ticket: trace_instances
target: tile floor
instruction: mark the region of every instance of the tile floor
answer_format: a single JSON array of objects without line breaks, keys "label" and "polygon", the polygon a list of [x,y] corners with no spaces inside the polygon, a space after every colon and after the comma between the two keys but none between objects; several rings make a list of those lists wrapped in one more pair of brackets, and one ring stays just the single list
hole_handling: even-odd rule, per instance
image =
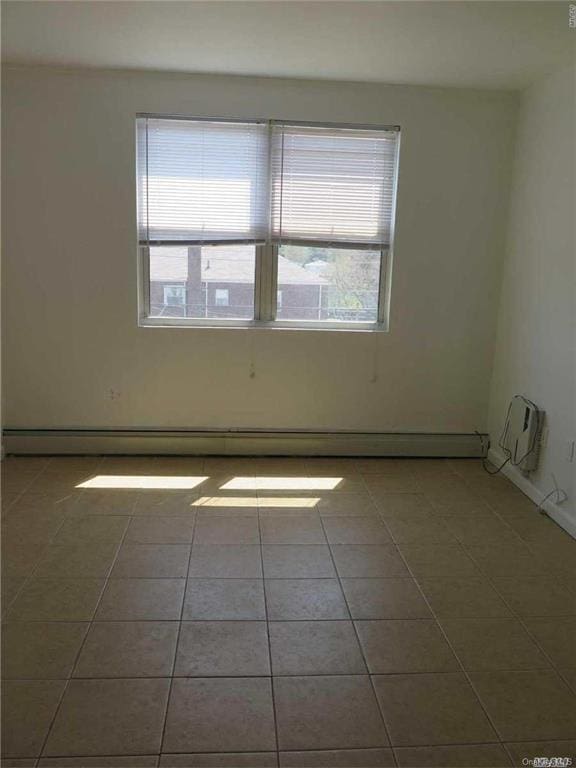
[{"label": "tile floor", "polygon": [[[3,766],[132,766],[235,766],[239,767],[298,766],[520,766],[535,756],[576,757],[576,544],[503,477],[489,477],[475,460],[184,458],[147,457],[7,458],[3,463]],[[77,488],[91,478],[115,487]]]}]

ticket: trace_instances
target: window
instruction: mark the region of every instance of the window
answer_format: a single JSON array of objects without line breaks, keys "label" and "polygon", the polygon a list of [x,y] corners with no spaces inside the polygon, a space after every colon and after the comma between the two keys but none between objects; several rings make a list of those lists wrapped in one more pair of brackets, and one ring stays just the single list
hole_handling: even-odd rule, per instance
[{"label": "window", "polygon": [[140,117],[137,122],[138,224],[141,270],[140,322],[153,325],[266,325],[282,327],[342,328],[377,328],[386,326],[399,142],[399,130],[310,125],[269,121],[235,121]]},{"label": "window", "polygon": [[181,306],[186,304],[186,287],[178,285],[164,285],[163,288],[164,305],[169,306]]},{"label": "window", "polygon": [[229,306],[229,289],[215,289],[215,305],[221,307],[225,306]]}]

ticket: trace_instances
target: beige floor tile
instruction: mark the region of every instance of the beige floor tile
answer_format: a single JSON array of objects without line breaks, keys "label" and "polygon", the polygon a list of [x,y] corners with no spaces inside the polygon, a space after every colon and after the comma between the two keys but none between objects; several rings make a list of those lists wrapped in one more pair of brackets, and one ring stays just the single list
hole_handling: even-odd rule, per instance
[{"label": "beige floor tile", "polygon": [[[246,506],[242,498],[242,504],[235,506],[221,506],[204,503],[200,506],[195,507],[197,518],[249,518],[258,519],[260,510],[258,506]],[[278,512],[278,508],[274,511]]]},{"label": "beige floor tile", "polygon": [[570,539],[569,534],[552,520],[551,518],[534,510],[532,513],[527,514],[523,513],[516,516],[511,515],[506,517],[506,522],[517,534],[521,539],[528,543],[535,541],[553,545],[557,543],[563,544]]},{"label": "beige floor tile", "polygon": [[453,577],[460,579],[469,578],[480,575],[475,564],[459,545],[412,545],[400,544],[399,549],[405,558],[412,573],[418,579],[448,578]]},{"label": "beige floor tile", "polygon": [[157,622],[151,621],[131,622],[93,622],[74,670],[74,678],[108,678],[167,677],[172,674],[178,631],[178,622]]},{"label": "beige floor tile", "polygon": [[373,517],[329,517],[324,520],[323,524],[326,536],[330,544],[385,544],[391,542],[390,535],[383,523]]},{"label": "beige floor tile", "polygon": [[196,508],[192,505],[201,493],[202,486],[200,486],[192,492],[167,491],[161,492],[149,491],[145,491],[138,493],[133,511],[133,515],[145,517],[148,516],[153,517],[178,516],[187,517],[194,520]]},{"label": "beige floor tile", "polygon": [[272,544],[281,545],[289,544],[294,545],[317,545],[326,543],[326,538],[320,520],[316,518],[290,515],[292,516],[263,517],[260,524],[262,540],[263,544],[268,545]]},{"label": "beige floor tile", "polygon": [[181,456],[175,455],[173,456],[155,456],[155,463],[156,470],[160,475],[197,476],[205,476],[204,470],[205,458],[201,456]]},{"label": "beige floor tile", "polygon": [[351,579],[342,579],[342,585],[351,614],[353,619],[408,619],[431,618],[431,613],[414,580],[410,578],[355,578]]},{"label": "beige floor tile", "polygon": [[542,670],[527,671],[471,673],[471,680],[504,741],[572,739],[576,733],[576,697],[554,671]]},{"label": "beige floor tile", "polygon": [[237,545],[259,545],[260,538],[257,518],[235,517],[198,517],[194,537],[194,543],[200,545],[230,544]]},{"label": "beige floor tile", "polygon": [[497,737],[464,674],[457,673],[374,676],[373,681],[393,746],[428,746],[433,745],[479,743],[497,741]]},{"label": "beige floor tile", "polygon": [[55,544],[69,545],[74,544],[101,542],[120,542],[122,539],[130,521],[130,517],[89,515],[85,517],[68,519],[63,524],[53,542]]},{"label": "beige floor tile", "polygon": [[527,543],[535,559],[541,565],[547,576],[555,576],[562,579],[572,580],[576,579],[576,540],[572,540],[567,542],[550,544],[546,542],[542,542],[532,541]]},{"label": "beige floor tile", "polygon": [[363,475],[368,474],[390,474],[394,475],[405,474],[414,475],[413,464],[413,460],[407,459],[380,457],[362,457],[352,459],[354,471]]},{"label": "beige floor tile", "polygon": [[181,544],[132,544],[124,543],[120,549],[111,574],[113,578],[185,578],[187,574],[190,551],[190,546]]},{"label": "beige floor tile", "polygon": [[269,627],[273,675],[309,675],[366,674],[366,668],[352,623],[345,621],[297,621],[293,622],[271,622]]},{"label": "beige floor tile", "polygon": [[167,752],[243,752],[276,750],[276,745],[271,685],[269,678],[194,678],[194,679],[174,679],[168,710],[163,748]]},{"label": "beige floor tile", "polygon": [[[155,755],[144,756],[146,755],[130,756],[107,756],[89,757],[83,756],[81,760],[81,768],[156,768],[158,757]],[[52,757],[50,758],[41,758],[38,764],[38,768],[79,768],[79,761],[77,757]]]},{"label": "beige floor tile", "polygon": [[2,536],[3,550],[6,549],[6,545],[12,542],[33,543],[31,542],[48,543],[57,535],[66,519],[66,515],[60,512],[52,514],[43,514],[18,512],[2,520]]},{"label": "beige floor tile", "polygon": [[525,621],[528,630],[557,667],[576,668],[576,617],[568,617],[555,620],[545,619],[529,619]]},{"label": "beige floor tile", "polygon": [[400,768],[504,768],[512,764],[504,748],[499,744],[481,744],[476,745],[439,746],[435,747],[402,747],[395,750],[396,757]]},{"label": "beige floor tile", "polygon": [[234,578],[262,578],[262,563],[260,546],[246,545],[233,546],[233,545],[209,546],[193,544],[189,570],[189,577]]},{"label": "beige floor tile", "polygon": [[163,517],[159,518],[143,516],[132,519],[125,538],[126,543],[145,544],[190,544],[192,541],[194,525],[194,516],[184,517]]},{"label": "beige floor tile", "polygon": [[571,616],[576,615],[576,594],[572,594],[563,586],[553,579],[526,576],[522,578],[502,577],[493,579],[494,587],[515,612],[524,617]]},{"label": "beige floor tile", "polygon": [[530,550],[522,541],[516,543],[499,544],[495,543],[482,546],[466,546],[466,551],[484,573],[489,577],[510,576],[534,576],[545,573],[543,566]]},{"label": "beige floor tile", "polygon": [[21,578],[31,576],[48,548],[46,543],[41,543],[37,542],[31,543],[24,541],[2,540],[2,555],[1,559],[2,573],[2,577],[15,578]]},{"label": "beige floor tile", "polygon": [[563,668],[559,670],[562,677],[566,682],[575,694],[576,692],[576,668],[566,669]]},{"label": "beige floor tile", "polygon": [[392,768],[395,764],[392,749],[384,749],[336,750],[309,751],[299,752],[280,752],[280,768]]},{"label": "beige floor tile", "polygon": [[182,622],[174,675],[178,676],[201,677],[270,676],[268,637],[266,623],[258,621],[203,621],[199,622]]},{"label": "beige floor tile", "polygon": [[156,470],[158,460],[156,456],[145,456],[141,455],[129,456],[114,456],[110,455],[104,457],[98,467],[100,474],[123,475],[153,475],[158,474]]},{"label": "beige floor tile", "polygon": [[510,543],[520,545],[520,540],[516,532],[492,512],[476,516],[449,516],[441,518],[444,524],[461,543],[472,546],[489,546],[494,545],[499,546]]},{"label": "beige floor tile", "polygon": [[432,506],[433,514],[442,517],[446,516],[453,517],[455,516],[476,518],[480,516],[489,514],[492,511],[485,501],[476,496],[468,489],[462,493],[458,492],[454,493],[441,491],[435,491],[425,492]]},{"label": "beige floor tile", "polygon": [[519,670],[549,668],[550,664],[517,619],[495,618],[470,618],[468,619],[442,619],[441,624],[446,633],[451,644],[466,670],[472,671]]},{"label": "beige floor tile", "polygon": [[330,491],[332,493],[357,493],[366,492],[366,485],[362,476],[358,473],[354,473],[351,471],[331,471],[326,475],[334,478],[334,481],[338,481]]},{"label": "beige floor tile", "polygon": [[403,494],[417,493],[422,489],[419,481],[416,477],[409,475],[384,475],[368,474],[363,477],[370,494],[377,499],[387,494]]},{"label": "beige floor tile", "polygon": [[255,579],[189,579],[186,592],[183,615],[183,619],[188,620],[262,620],[266,618],[263,581]]},{"label": "beige floor tile", "polygon": [[1,580],[1,588],[2,602],[1,602],[3,613],[5,613],[26,581],[26,576],[7,576],[3,574]]},{"label": "beige floor tile", "polygon": [[269,517],[279,517],[283,518],[290,516],[306,519],[306,518],[319,520],[321,516],[317,505],[318,501],[315,497],[308,502],[311,506],[298,506],[297,500],[291,499],[282,499],[282,505],[271,506],[270,497],[259,497],[258,502],[262,505],[257,508],[257,514],[261,521]]},{"label": "beige floor tile", "polygon": [[395,543],[400,544],[453,544],[457,543],[456,539],[447,527],[442,519],[436,517],[424,511],[419,513],[414,512],[405,517],[386,517],[386,524]]},{"label": "beige floor tile", "polygon": [[537,513],[537,505],[526,496],[520,492],[514,493],[496,493],[486,492],[483,496],[491,509],[506,519],[510,517],[517,517],[522,514],[531,515]]},{"label": "beige floor tile", "polygon": [[458,618],[475,617],[494,618],[511,616],[511,612],[500,597],[487,580],[481,579],[418,579],[419,584],[434,612],[440,618]]},{"label": "beige floor tile", "polygon": [[66,684],[64,680],[17,680],[5,681],[2,686],[2,755],[8,757],[35,757],[39,755]]},{"label": "beige floor tile", "polygon": [[91,619],[94,613],[105,583],[103,579],[78,579],[32,579],[23,588],[12,605],[8,613],[8,619],[14,621],[87,621]]},{"label": "beige floor tile", "polygon": [[349,615],[342,591],[336,579],[299,579],[291,580],[266,580],[265,586],[268,617],[270,621],[323,620],[348,619]]},{"label": "beige floor tile", "polygon": [[[95,472],[106,460],[99,456],[53,456],[47,457],[46,474],[66,472],[76,472],[82,474],[90,474]],[[37,459],[37,461],[44,461],[44,459]]]},{"label": "beige floor tile", "polygon": [[161,754],[159,764],[161,768],[277,768],[278,764],[276,752],[246,752],[242,753],[173,754]]},{"label": "beige floor tile", "polygon": [[274,688],[279,746],[280,750],[298,750],[347,749],[388,746],[388,739],[368,676],[317,676],[313,677],[282,677],[274,679]]},{"label": "beige floor tile", "polygon": [[134,491],[122,490],[85,490],[77,500],[75,507],[75,513],[82,515],[113,515],[128,516],[133,514],[136,501],[137,495]]},{"label": "beige floor tile", "polygon": [[70,676],[77,655],[89,626],[87,622],[9,622],[4,625],[2,636],[2,674],[4,679],[65,679]]},{"label": "beige floor tile", "polygon": [[331,549],[339,576],[343,578],[350,577],[398,577],[409,576],[409,573],[395,545],[332,545]]},{"label": "beige floor tile", "polygon": [[557,758],[570,758],[573,762],[569,764],[574,765],[576,761],[576,741],[545,741],[514,743],[507,743],[506,747],[512,756],[513,766],[523,767],[533,765],[534,757]]},{"label": "beige floor tile", "polygon": [[77,511],[79,500],[82,495],[80,492],[68,493],[63,494],[58,492],[48,493],[35,493],[31,491],[27,491],[19,497],[10,508],[9,517],[16,517],[39,518],[45,517],[52,518],[59,516],[62,518]]},{"label": "beige floor tile", "polygon": [[2,758],[2,768],[35,768],[37,764],[37,758]]},{"label": "beige floor tile", "polygon": [[391,493],[381,496],[379,496],[376,503],[381,516],[387,521],[390,518],[408,519],[412,516],[421,517],[422,513],[429,513],[433,511],[430,503],[423,493]]},{"label": "beige floor tile", "polygon": [[316,546],[264,545],[262,549],[263,565],[265,578],[328,578],[336,576],[330,551],[328,546]]},{"label": "beige floor tile", "polygon": [[141,679],[97,680],[71,680],[43,751],[46,756],[99,755],[120,755],[157,754],[159,750],[169,685],[169,679]]},{"label": "beige floor tile", "polygon": [[359,621],[355,623],[362,648],[371,674],[387,674],[429,672],[444,672],[459,671],[460,667],[435,620],[395,620]]},{"label": "beige floor tile", "polygon": [[97,621],[110,621],[179,620],[181,612],[186,581],[182,579],[110,579],[107,584],[95,617]]},{"label": "beige floor tile", "polygon": [[367,493],[333,494],[327,494],[317,493],[320,500],[317,506],[323,518],[335,516],[342,516],[346,517],[355,516],[375,516],[378,512],[371,496]]},{"label": "beige floor tile", "polygon": [[39,563],[34,575],[39,578],[105,578],[110,572],[118,551],[118,544],[114,542],[94,542],[90,543],[59,545],[52,545],[47,548],[43,557]]}]

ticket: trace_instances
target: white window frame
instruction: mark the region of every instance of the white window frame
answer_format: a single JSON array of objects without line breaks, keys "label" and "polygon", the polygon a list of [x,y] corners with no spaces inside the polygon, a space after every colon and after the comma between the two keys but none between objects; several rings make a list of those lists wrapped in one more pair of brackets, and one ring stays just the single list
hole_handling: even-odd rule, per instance
[{"label": "white window frame", "polygon": [[[140,327],[247,328],[261,328],[265,329],[364,332],[368,331],[389,332],[391,290],[391,280],[396,212],[396,201],[400,144],[398,140],[394,195],[389,246],[381,250],[380,265],[379,295],[376,321],[370,322],[311,320],[276,320],[278,282],[278,245],[261,243],[255,245],[254,318],[249,320],[231,318],[150,317],[150,248],[143,245],[138,247],[138,323]],[[399,126],[385,126],[302,122],[302,125],[364,129],[399,130]],[[172,115],[137,115],[137,117],[158,117],[162,118],[181,117]],[[339,247],[327,242],[324,247],[332,249]],[[205,118],[212,120],[221,118]],[[195,120],[204,118],[189,118]]]}]

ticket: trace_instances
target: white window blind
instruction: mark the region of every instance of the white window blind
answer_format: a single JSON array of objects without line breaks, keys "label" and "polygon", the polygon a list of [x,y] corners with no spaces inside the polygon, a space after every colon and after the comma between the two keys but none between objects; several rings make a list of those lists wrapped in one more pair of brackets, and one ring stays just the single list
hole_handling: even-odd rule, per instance
[{"label": "white window blind", "polygon": [[138,212],[140,241],[152,244],[193,244],[257,242],[266,239],[268,233],[269,209],[268,163],[269,159],[269,128],[266,123],[152,118],[138,118]]},{"label": "white window blind", "polygon": [[337,245],[359,248],[384,248],[390,245],[391,239],[399,133],[395,130],[368,130],[347,128],[303,126],[290,124],[274,124],[272,128],[272,238],[274,242]]},{"label": "white window blind", "polygon": [[335,126],[325,127],[269,122],[245,122],[144,117],[138,119],[137,157],[139,242],[154,245],[190,245],[270,242],[355,248],[381,249],[390,246],[392,234],[399,133],[396,129],[361,129]]}]

